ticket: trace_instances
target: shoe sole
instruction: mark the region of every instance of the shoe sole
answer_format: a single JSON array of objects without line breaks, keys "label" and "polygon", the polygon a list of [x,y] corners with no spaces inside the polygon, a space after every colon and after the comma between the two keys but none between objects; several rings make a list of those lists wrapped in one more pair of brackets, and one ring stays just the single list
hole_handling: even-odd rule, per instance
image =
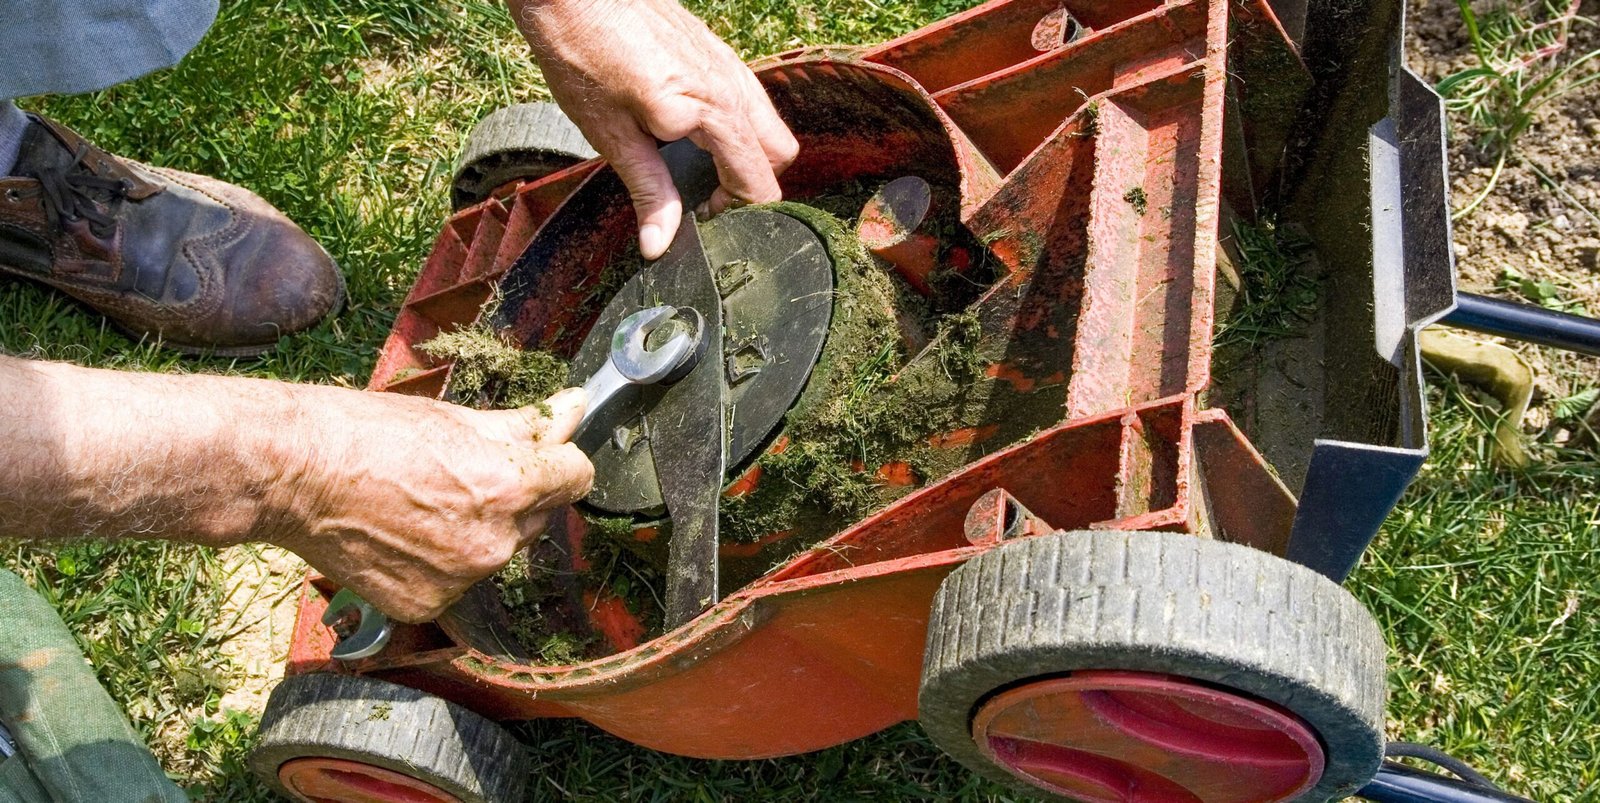
[{"label": "shoe sole", "polygon": [[[189,357],[246,358],[259,356],[276,348],[278,340],[258,345],[226,347],[183,345],[131,331],[109,316],[64,290],[8,266],[0,266],[6,269],[2,275],[39,285],[61,294],[80,306],[105,320],[115,332],[137,343],[150,342],[161,348]],[[308,329],[327,321],[342,312],[348,298],[347,282],[337,263],[319,243],[320,248],[333,264],[337,281],[336,294],[329,311]]]}]

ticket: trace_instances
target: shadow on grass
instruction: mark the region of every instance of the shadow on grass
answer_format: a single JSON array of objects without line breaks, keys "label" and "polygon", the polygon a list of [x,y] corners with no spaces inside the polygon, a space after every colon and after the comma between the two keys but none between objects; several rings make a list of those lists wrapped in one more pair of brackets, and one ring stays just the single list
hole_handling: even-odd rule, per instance
[{"label": "shadow on grass", "polygon": [[707,761],[682,758],[640,748],[577,720],[542,720],[515,726],[534,760],[527,798],[534,800],[654,801],[658,800],[823,801],[880,799],[887,800],[950,800],[991,801],[1027,799],[975,775],[939,751],[914,723],[905,723],[857,741],[818,752],[786,758],[751,761]]}]

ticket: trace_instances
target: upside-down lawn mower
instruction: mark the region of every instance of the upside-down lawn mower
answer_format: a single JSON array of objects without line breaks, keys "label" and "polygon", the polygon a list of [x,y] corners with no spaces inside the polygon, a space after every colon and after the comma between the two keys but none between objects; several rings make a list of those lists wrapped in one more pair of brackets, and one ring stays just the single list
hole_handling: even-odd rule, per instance
[{"label": "upside-down lawn mower", "polygon": [[[1454,293],[1440,100],[1398,60],[1400,4],[1239,0],[996,0],[878,47],[798,49],[752,65],[803,147],[782,181],[785,201],[686,221],[667,258],[641,260],[626,190],[552,106],[517,106],[495,113],[475,130],[453,186],[455,207],[383,347],[370,390],[499,404],[520,378],[432,345],[474,331],[577,384],[612,366],[614,334],[627,329],[652,348],[670,336],[695,343],[692,361],[666,382],[622,385],[577,438],[596,466],[595,489],[497,579],[478,585],[439,622],[374,632],[353,622],[329,579],[306,578],[285,679],[270,700],[253,766],[272,784],[300,801],[494,801],[519,799],[527,771],[523,749],[498,722],[572,716],[645,747],[696,758],[753,759],[817,751],[915,718],[941,749],[977,773],[1036,795],[1088,801],[1517,800],[1492,788],[1385,762],[1385,642],[1372,616],[1341,584],[1427,455],[1418,330],[1451,314],[1494,331],[1512,314],[1536,316],[1520,333],[1594,349],[1592,322],[1509,308]],[[1262,293],[1239,238],[1263,229],[1303,239],[1292,293]],[[682,141],[662,150],[691,209],[717,182],[707,155]],[[650,310],[659,330],[625,326]]]}]

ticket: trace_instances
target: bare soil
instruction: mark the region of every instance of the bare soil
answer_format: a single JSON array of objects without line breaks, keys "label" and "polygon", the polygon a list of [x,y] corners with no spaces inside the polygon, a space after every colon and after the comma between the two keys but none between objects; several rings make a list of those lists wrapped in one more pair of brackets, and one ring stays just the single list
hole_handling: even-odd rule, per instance
[{"label": "bare soil", "polygon": [[[1496,187],[1478,208],[1455,223],[1453,235],[1461,290],[1533,302],[1510,277],[1519,275],[1534,283],[1547,282],[1556,290],[1552,300],[1580,314],[1600,315],[1600,83],[1558,95],[1539,109],[1531,127],[1517,140]],[[1461,13],[1454,0],[1413,0],[1408,11],[1407,65],[1431,83],[1476,64]],[[1459,209],[1476,197],[1489,179],[1498,154],[1480,149],[1463,115],[1452,113],[1449,162],[1454,205]],[[1521,345],[1517,347],[1538,371],[1538,389],[1545,398],[1561,398],[1593,385],[1600,362]],[[1573,26],[1565,49],[1532,69],[1547,71],[1600,48],[1600,26],[1583,19]],[[1590,19],[1600,14],[1600,2],[1585,0],[1579,14]],[[1472,5],[1481,18],[1502,0],[1476,0]]]},{"label": "bare soil", "polygon": [[222,643],[221,649],[238,670],[221,702],[220,709],[261,713],[271,690],[282,677],[293,627],[298,591],[307,569],[306,564],[291,553],[274,547],[242,546],[224,551],[221,556],[226,574],[225,586],[230,590],[212,626],[232,636]]}]

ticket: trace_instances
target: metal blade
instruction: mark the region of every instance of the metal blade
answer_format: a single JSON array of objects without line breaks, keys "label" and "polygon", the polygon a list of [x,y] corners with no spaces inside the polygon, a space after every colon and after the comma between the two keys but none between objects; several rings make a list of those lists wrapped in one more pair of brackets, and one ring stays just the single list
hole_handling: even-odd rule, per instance
[{"label": "metal blade", "polygon": [[646,418],[646,430],[652,443],[653,461],[673,528],[669,547],[666,625],[670,630],[689,621],[718,600],[718,509],[726,466],[725,386],[723,377],[722,308],[714,274],[702,247],[693,213],[685,214],[674,243],[667,253],[645,271],[645,298],[672,299],[676,305],[693,307],[703,318],[708,344],[696,367],[680,381],[659,390],[663,394]]}]

